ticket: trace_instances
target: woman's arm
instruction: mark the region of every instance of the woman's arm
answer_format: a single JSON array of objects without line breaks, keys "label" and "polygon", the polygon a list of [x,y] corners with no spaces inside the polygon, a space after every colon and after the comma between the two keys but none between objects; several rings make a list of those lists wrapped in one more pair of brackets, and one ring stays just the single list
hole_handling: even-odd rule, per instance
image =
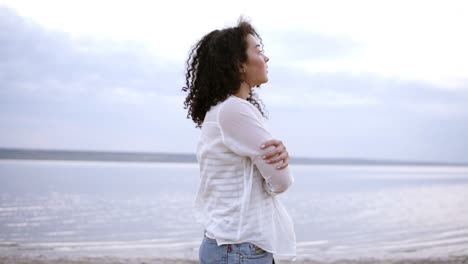
[{"label": "woman's arm", "polygon": [[264,189],[271,195],[275,195],[286,191],[293,182],[293,178],[288,167],[279,170],[276,167],[280,165],[284,165],[281,159],[278,164],[269,163],[261,157],[275,149],[274,145],[263,149],[260,147],[263,143],[273,138],[256,113],[256,110],[249,102],[229,101],[224,104],[218,113],[218,121],[222,135],[222,139],[224,144],[235,153],[241,156],[245,156],[250,157],[252,161],[256,166],[265,180]]}]

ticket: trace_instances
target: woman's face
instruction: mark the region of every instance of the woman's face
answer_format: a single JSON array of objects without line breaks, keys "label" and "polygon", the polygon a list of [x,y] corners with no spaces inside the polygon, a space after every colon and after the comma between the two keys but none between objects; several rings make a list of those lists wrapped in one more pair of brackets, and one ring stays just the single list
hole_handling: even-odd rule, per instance
[{"label": "woman's face", "polygon": [[253,87],[259,85],[268,81],[267,70],[268,67],[266,63],[269,61],[269,57],[264,54],[260,44],[256,38],[252,34],[248,34],[247,39],[247,61],[243,65],[243,70],[240,71],[243,72],[245,80]]}]

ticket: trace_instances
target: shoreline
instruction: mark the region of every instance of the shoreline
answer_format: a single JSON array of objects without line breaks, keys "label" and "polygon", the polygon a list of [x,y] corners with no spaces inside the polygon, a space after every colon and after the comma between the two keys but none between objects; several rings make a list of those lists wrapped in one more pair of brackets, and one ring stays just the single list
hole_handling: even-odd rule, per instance
[{"label": "shoreline", "polygon": [[[106,256],[48,256],[42,254],[38,255],[0,255],[0,263],[5,264],[125,264],[193,264],[198,263],[198,260],[192,259],[172,258],[150,257],[128,257]],[[464,264],[468,263],[468,255],[462,256],[452,256],[436,258],[401,258],[397,259],[383,258],[369,258],[347,259],[341,259],[328,261],[311,259],[309,258],[299,258],[294,262],[281,261],[275,260],[278,263],[324,264],[442,264]]]}]

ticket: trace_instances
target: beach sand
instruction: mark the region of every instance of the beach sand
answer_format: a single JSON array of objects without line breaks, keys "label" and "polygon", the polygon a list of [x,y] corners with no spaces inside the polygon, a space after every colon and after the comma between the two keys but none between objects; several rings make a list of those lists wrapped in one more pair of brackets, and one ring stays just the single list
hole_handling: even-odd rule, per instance
[{"label": "beach sand", "polygon": [[[141,258],[137,257],[129,258],[108,256],[96,257],[86,257],[82,256],[76,257],[52,257],[43,255],[33,256],[0,256],[0,263],[3,264],[125,264],[194,264],[199,262],[195,260],[179,259],[151,258]],[[298,259],[297,261],[289,263],[318,264],[442,264],[468,264],[468,256],[456,256],[454,257],[423,259],[374,259],[370,258],[364,259],[344,259],[327,262],[310,259]],[[278,263],[286,263],[284,262],[277,262]]]},{"label": "beach sand", "polygon": [[42,255],[38,256],[8,256],[0,257],[0,264],[165,264],[163,263],[172,264],[194,264],[199,262],[197,261],[193,261],[180,259],[148,258],[133,258],[111,257],[105,257],[107,256],[99,257],[49,257]]}]

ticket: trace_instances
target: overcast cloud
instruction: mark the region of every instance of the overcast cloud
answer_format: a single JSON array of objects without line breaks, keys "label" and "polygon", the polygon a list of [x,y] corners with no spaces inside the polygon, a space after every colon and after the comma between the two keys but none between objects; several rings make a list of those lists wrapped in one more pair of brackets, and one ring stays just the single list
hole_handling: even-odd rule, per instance
[{"label": "overcast cloud", "polygon": [[[7,147],[133,151],[194,152],[199,131],[186,116],[183,106],[184,62],[180,60],[169,60],[160,56],[143,42],[89,37],[76,38],[67,33],[45,28],[31,19],[18,15],[13,8],[0,7],[0,146]],[[322,34],[280,29],[270,30],[261,33],[267,54],[272,58],[269,64],[270,81],[258,90],[269,112],[268,124],[274,135],[285,142],[292,156],[329,157],[468,162],[468,106],[468,85],[462,85],[455,89],[419,80],[400,79],[371,73],[335,72],[309,72],[301,66],[304,61],[328,61],[359,56],[365,47],[359,41]],[[185,56],[189,50],[180,50]]]}]

